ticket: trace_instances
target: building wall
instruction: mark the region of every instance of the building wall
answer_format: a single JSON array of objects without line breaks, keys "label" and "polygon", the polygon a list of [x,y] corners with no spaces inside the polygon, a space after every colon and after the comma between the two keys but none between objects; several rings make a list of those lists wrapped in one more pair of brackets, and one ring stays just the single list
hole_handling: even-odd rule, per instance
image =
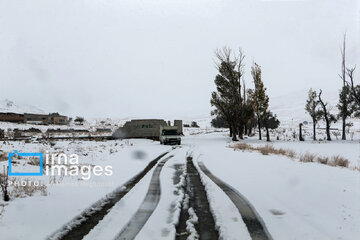
[{"label": "building wall", "polygon": [[[113,135],[114,138],[142,138],[159,139],[160,133],[160,126],[164,127],[169,125],[164,120],[160,119],[142,119],[138,120],[132,120],[128,122],[125,123],[124,126],[115,131]],[[178,133],[182,135],[182,120],[175,120],[175,124],[178,128]]]},{"label": "building wall", "polygon": [[16,122],[21,123],[19,122],[24,122],[24,116],[23,114],[11,113],[0,113],[0,121],[11,122]]},{"label": "building wall", "polygon": [[131,120],[130,122],[126,122],[124,126],[115,131],[113,135],[114,138],[145,138],[158,139],[160,134],[160,126],[167,126],[167,124],[164,120],[158,119],[143,119],[139,120]]},{"label": "building wall", "polygon": [[63,125],[67,124],[68,120],[69,119],[65,116],[49,116],[50,119],[49,122],[51,124]]},{"label": "building wall", "polygon": [[183,121],[181,120],[174,120],[174,126],[178,127],[177,128],[177,132],[182,135],[183,135]]},{"label": "building wall", "polygon": [[66,116],[50,114],[49,115],[39,114],[24,113],[24,114],[13,113],[5,112],[1,113],[0,111],[0,121],[8,122],[25,123],[36,123],[49,124],[66,125],[68,122],[68,117]]},{"label": "building wall", "polygon": [[26,113],[24,114],[25,118],[25,122],[30,122],[47,124],[51,124],[64,125],[68,123],[68,117],[60,115],[56,115],[48,114],[50,115],[38,114],[32,114]]},{"label": "building wall", "polygon": [[39,114],[35,114],[26,113],[24,114],[25,120],[25,122],[32,122],[48,124],[48,115]]}]

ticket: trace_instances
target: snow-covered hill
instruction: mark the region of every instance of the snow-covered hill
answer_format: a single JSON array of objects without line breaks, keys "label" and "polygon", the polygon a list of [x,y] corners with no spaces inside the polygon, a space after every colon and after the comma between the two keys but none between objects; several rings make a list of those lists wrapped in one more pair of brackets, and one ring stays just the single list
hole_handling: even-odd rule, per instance
[{"label": "snow-covered hill", "polygon": [[[298,91],[286,93],[282,95],[274,97],[270,97],[270,109],[277,115],[279,120],[283,123],[287,122],[294,122],[311,121],[311,119],[307,112],[305,111],[305,107],[306,101],[308,97],[308,90],[303,89]],[[326,102],[328,102],[332,113],[337,113],[336,105],[338,101],[338,91],[328,91],[324,90],[322,95],[322,99]]]},{"label": "snow-covered hill", "polygon": [[26,104],[14,103],[13,101],[6,99],[2,100],[0,100],[0,112],[4,112],[23,113],[34,113],[43,114],[46,113],[42,110],[34,106]]}]

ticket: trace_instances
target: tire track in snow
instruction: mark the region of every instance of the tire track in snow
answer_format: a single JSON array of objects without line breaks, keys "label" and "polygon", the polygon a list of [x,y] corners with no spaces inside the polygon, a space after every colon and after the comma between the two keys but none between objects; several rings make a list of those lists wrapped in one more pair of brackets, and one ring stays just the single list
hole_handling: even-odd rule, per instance
[{"label": "tire track in snow", "polygon": [[195,239],[211,240],[220,238],[216,227],[214,218],[211,212],[205,188],[201,181],[201,179],[198,171],[194,165],[192,156],[187,156],[186,172],[187,172],[185,189],[185,196],[184,200],[182,204],[182,208],[180,213],[179,222],[176,228],[176,240]]},{"label": "tire track in snow", "polygon": [[231,200],[234,204],[238,210],[248,230],[250,235],[253,240],[272,240],[272,237],[267,229],[265,224],[260,216],[255,209],[247,199],[236,190],[229,185],[224,182],[211,173],[206,167],[203,162],[199,161],[198,165],[203,172],[216,184],[220,187]]},{"label": "tire track in snow", "polygon": [[165,156],[169,152],[165,152],[150,162],[143,170],[128,181],[123,185],[112,192],[105,197],[99,200],[86,209],[81,213],[66,224],[60,229],[51,235],[46,239],[50,240],[60,240],[77,239],[81,239],[91,231],[105,216],[112,207],[119,201],[152,169],[161,158]]},{"label": "tire track in snow", "polygon": [[150,183],[148,191],[142,203],[137,211],[131,218],[129,221],[115,238],[117,240],[129,240],[134,239],[143,227],[154,211],[158,204],[160,200],[161,193],[160,178],[160,174],[162,169],[164,165],[169,159],[173,157],[173,154],[160,162],[156,167],[153,173]]}]

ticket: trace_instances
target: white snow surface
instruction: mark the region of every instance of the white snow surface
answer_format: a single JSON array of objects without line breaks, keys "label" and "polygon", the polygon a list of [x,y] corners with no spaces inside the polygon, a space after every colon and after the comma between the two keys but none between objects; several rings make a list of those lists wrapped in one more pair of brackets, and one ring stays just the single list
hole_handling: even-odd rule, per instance
[{"label": "white snow surface", "polygon": [[[50,183],[50,176],[34,177],[30,178],[40,180],[47,185],[48,196],[33,196],[25,198],[18,198],[6,203],[1,200],[0,205],[5,205],[4,211],[0,216],[0,234],[7,239],[43,239],[71,220],[89,206],[123,184],[139,172],[144,169],[149,162],[169,148],[149,140],[138,140],[111,141],[102,143],[96,142],[79,142],[60,141],[53,147],[36,144],[25,144],[22,142],[15,142],[10,145],[2,145],[1,150],[8,152],[15,150],[23,152],[34,152],[49,149],[49,153],[61,151],[70,154],[75,153],[79,154],[79,162],[83,163],[103,166],[110,165],[113,167],[113,176],[93,176],[88,180],[82,180],[78,177],[65,176],[64,178],[57,177],[55,183]],[[3,165],[7,165],[7,161],[0,163],[1,170]],[[17,179],[31,179],[28,177],[17,177]]]},{"label": "white snow surface", "polygon": [[[359,171],[336,167],[332,167],[315,163],[301,163],[282,156],[272,155],[263,155],[257,152],[235,151],[228,147],[230,140],[225,133],[211,133],[206,135],[193,135],[185,140],[183,144],[193,146],[198,159],[204,162],[211,172],[243,194],[252,204],[263,219],[269,231],[275,239],[360,239],[360,176]],[[316,152],[317,144],[307,146]],[[353,148],[352,152],[357,152],[357,148]]]},{"label": "white snow surface", "polygon": [[27,104],[23,104],[15,103],[12,101],[8,99],[2,99],[4,100],[0,100],[0,112],[7,112],[18,113],[22,114],[25,113],[29,113],[44,114],[45,112],[43,110],[31,105]]},{"label": "white snow surface", "polygon": [[[254,207],[262,218],[273,238],[282,240],[295,239],[317,240],[328,239],[360,239],[360,171],[350,168],[333,167],[316,163],[304,163],[283,156],[273,155],[263,155],[258,152],[236,151],[228,146],[232,144],[226,130],[204,129],[186,129],[181,148],[174,149],[170,154],[174,155],[164,166],[160,174],[161,184],[161,198],[157,207],[138,235],[136,239],[175,239],[175,226],[178,220],[181,202],[184,196],[181,189],[184,179],[180,177],[180,182],[174,182],[175,166],[186,164],[186,156],[191,153],[195,163],[202,161],[212,173],[244,195]],[[72,141],[59,141],[53,146],[36,143],[10,142],[0,146],[5,153],[15,150],[33,152],[47,150],[54,152],[79,153],[81,163],[105,166],[113,165],[113,176],[106,176],[92,177],[88,180],[81,180],[77,177],[56,178],[55,183],[50,183],[49,177],[32,177],[42,181],[47,187],[47,197],[38,193],[25,198],[17,198],[5,203],[0,199],[0,235],[5,239],[43,239],[58,229],[92,204],[123,184],[140,171],[155,157],[172,148],[151,140],[132,139],[100,142]],[[85,239],[111,239],[118,233],[136,211],[145,197],[153,169],[126,195],[117,203],[99,224],[87,235]],[[200,172],[220,236],[224,239],[251,239],[239,213],[228,197],[206,176]],[[342,142],[338,141],[320,143],[309,141],[304,142],[280,140],[273,140],[274,146],[293,149],[299,154],[309,151],[323,155],[339,154],[349,159],[356,166],[359,154],[359,145],[358,140]],[[253,145],[265,144],[254,137],[243,141]],[[0,163],[1,168],[8,163],[4,161]],[[26,169],[30,166],[24,165],[19,169]]]}]

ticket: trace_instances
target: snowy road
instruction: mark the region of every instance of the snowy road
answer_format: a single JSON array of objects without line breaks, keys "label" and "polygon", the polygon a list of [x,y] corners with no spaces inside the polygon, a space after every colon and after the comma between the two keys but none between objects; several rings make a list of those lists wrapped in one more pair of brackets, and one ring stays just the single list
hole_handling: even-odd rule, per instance
[{"label": "snowy road", "polygon": [[[194,163],[192,155],[193,145],[185,146],[179,147],[174,147],[166,153],[162,154],[148,164],[148,166],[124,185],[120,187],[107,197],[98,201],[62,228],[50,236],[48,239],[88,239],[98,239],[102,234],[108,238],[119,240],[124,239],[128,240],[135,239],[146,239],[138,236],[146,224],[151,218],[161,199],[166,199],[168,196],[162,196],[161,185],[168,184],[172,179],[159,178],[163,168],[168,162],[174,166],[182,166],[181,170],[173,172],[173,179],[178,178],[174,183],[178,189],[173,200],[168,203],[173,209],[169,210],[179,213],[174,215],[173,220],[168,220],[169,223],[173,223],[176,228],[176,232],[173,232],[173,237],[169,234],[162,234],[166,239],[173,238],[180,240],[185,239],[220,239],[219,227],[216,223],[216,219],[210,206],[207,191],[202,181],[200,171],[209,176],[212,181],[218,185],[235,205],[243,219],[252,240],[263,240],[272,239],[261,218],[253,207],[233,189],[209,172],[202,161],[197,168],[198,163]],[[119,232],[115,235],[116,230],[112,229],[112,235],[100,226],[108,221],[116,223],[116,218],[108,216],[115,215],[117,205],[121,204],[121,199],[141,182],[147,181],[144,176],[151,174],[152,171],[152,175],[147,192],[140,206],[123,227],[118,225]],[[172,155],[166,157],[167,153]],[[249,234],[245,234],[247,239]],[[241,225],[240,221],[240,227],[244,230]]]},{"label": "snowy road", "polygon": [[148,191],[141,205],[137,211],[132,217],[128,223],[115,238],[116,240],[129,239],[127,240],[134,239],[148,220],[157,206],[160,200],[161,195],[160,178],[160,174],[162,169],[164,165],[169,159],[174,156],[169,156],[160,162],[156,167],[153,173]]},{"label": "snowy road", "polygon": [[63,228],[51,235],[48,239],[81,239],[87,234],[101,221],[111,208],[137,184],[151,169],[161,158],[168,153],[164,153],[159,156],[149,163],[147,167],[141,172],[135,176],[125,184],[119,188],[109,195],[100,200],[88,208],[78,216],[74,218],[71,222],[65,224]]},{"label": "snowy road", "polygon": [[[125,147],[117,143],[118,151],[113,155],[107,155],[111,148],[115,148],[115,143],[108,142],[108,148],[101,147],[99,152],[103,151],[104,164],[112,163],[116,174],[113,178],[92,179],[92,181],[113,181],[115,185],[108,192],[96,187],[96,191],[84,187],[73,189],[59,185],[54,186],[49,196],[43,197],[39,196],[16,200],[10,203],[0,219],[0,233],[5,235],[5,239],[83,239],[87,240],[108,239],[164,240],[173,239],[219,239],[234,240],[267,239],[345,240],[360,239],[360,204],[360,175],[358,171],[315,163],[302,163],[283,156],[273,155],[263,155],[257,152],[239,151],[229,148],[230,140],[225,133],[214,133],[191,135],[183,138],[183,145],[178,147],[164,146],[150,140],[137,140]],[[41,217],[41,221],[44,227],[37,229],[32,215],[35,210]],[[57,208],[50,207],[61,195],[65,202],[56,201]],[[89,143],[89,151],[94,151],[97,143]],[[146,160],[134,158],[134,156],[146,154]],[[311,150],[315,151],[318,145],[309,143]],[[16,217],[19,210],[23,214],[21,218]],[[85,201],[90,196],[91,200]],[[105,159],[109,156],[113,159]]]}]

